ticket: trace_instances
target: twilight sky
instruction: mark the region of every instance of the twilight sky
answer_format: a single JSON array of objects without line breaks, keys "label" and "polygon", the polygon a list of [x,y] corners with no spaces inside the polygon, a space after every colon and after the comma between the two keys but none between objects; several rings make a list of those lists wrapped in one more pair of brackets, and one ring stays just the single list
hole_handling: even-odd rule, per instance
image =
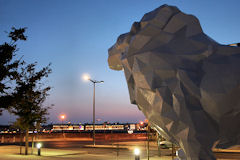
[{"label": "twilight sky", "polygon": [[[93,88],[91,82],[85,82],[81,79],[82,73],[89,73],[93,79],[106,81],[105,83],[96,85],[96,118],[100,118],[102,121],[119,122],[138,122],[145,119],[143,114],[138,110],[136,106],[130,104],[129,96],[127,86],[123,72],[110,70],[107,63],[108,52],[108,48],[115,43],[117,37],[121,34],[129,31],[131,26],[134,21],[139,21],[144,14],[164,4],[175,5],[181,10],[186,13],[195,15],[199,20],[205,33],[220,43],[227,44],[240,42],[240,23],[239,19],[240,15],[240,0],[203,0],[199,1],[187,0],[85,0],[0,0],[0,43],[7,41],[5,31],[9,31],[12,26],[28,28],[26,34],[29,39],[25,42],[21,42],[18,46],[20,50],[17,53],[17,57],[24,55],[24,60],[29,63],[37,61],[39,67],[45,66],[51,61],[53,72],[45,82],[52,87],[51,94],[46,103],[56,105],[50,110],[49,123],[59,123],[59,115],[64,112],[67,117],[66,121],[77,123],[91,122],[92,118],[92,98]],[[4,112],[0,119],[0,124],[7,124],[14,121],[14,116]]]}]

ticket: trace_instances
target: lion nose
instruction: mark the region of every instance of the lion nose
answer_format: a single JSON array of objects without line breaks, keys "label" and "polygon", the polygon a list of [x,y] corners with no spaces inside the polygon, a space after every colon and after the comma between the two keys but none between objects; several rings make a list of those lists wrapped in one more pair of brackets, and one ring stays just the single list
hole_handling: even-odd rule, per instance
[{"label": "lion nose", "polygon": [[117,50],[115,45],[113,45],[108,51],[109,56],[108,58],[108,62],[109,68],[110,68],[114,70],[123,70],[123,68],[121,60],[121,52],[120,54],[119,50]]}]

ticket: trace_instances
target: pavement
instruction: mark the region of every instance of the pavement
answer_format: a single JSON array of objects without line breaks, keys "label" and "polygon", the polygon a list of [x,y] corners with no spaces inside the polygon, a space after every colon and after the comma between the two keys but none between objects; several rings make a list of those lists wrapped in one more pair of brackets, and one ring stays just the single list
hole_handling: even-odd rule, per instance
[{"label": "pavement", "polygon": [[[37,156],[37,150],[38,149],[34,148],[33,155],[19,155],[20,150],[20,146],[12,145],[0,146],[0,160],[34,160],[32,159],[41,160],[63,160],[61,159],[70,160],[115,160],[113,159],[120,160],[134,160],[135,158],[133,154],[133,151],[136,146],[141,150],[140,157],[141,160],[147,160],[146,143],[144,142],[121,142],[108,145],[86,145],[81,148],[56,149],[48,148],[41,148],[41,156]],[[158,152],[154,146],[156,144],[150,144],[150,160],[171,160],[173,157],[165,155],[172,153],[170,149],[164,150],[164,155],[161,157],[157,156]],[[29,154],[31,154],[31,146],[29,149]],[[22,152],[24,152],[24,147],[22,147]]]},{"label": "pavement", "polygon": [[[20,150],[20,146],[14,145],[4,145],[0,146],[0,160],[34,160],[32,159],[41,160],[98,160],[134,160],[133,150],[137,147],[141,150],[140,157],[141,160],[147,160],[147,154],[146,150],[147,146],[147,142],[145,141],[133,142],[117,142],[112,144],[100,145],[84,145],[80,148],[41,148],[41,156],[37,156],[37,150],[35,147],[31,156],[31,147],[29,147],[29,155],[19,155]],[[217,159],[218,160],[240,159],[240,146],[236,146],[227,150],[215,149],[214,152],[218,152]],[[172,160],[171,151],[170,149],[161,149],[161,157],[158,156],[158,151],[155,143],[151,142],[150,145],[150,160]],[[22,152],[24,152],[24,147],[22,147]],[[233,153],[232,155],[228,155],[229,153]],[[232,158],[228,157],[232,156]]]},{"label": "pavement", "polygon": [[[63,160],[61,159],[68,160],[111,160],[115,159],[120,160],[134,160],[134,155],[130,154],[127,149],[127,151],[119,151],[119,153],[116,151],[111,150],[111,151],[100,148],[101,147],[95,148],[91,148],[91,151],[85,149],[81,150],[70,150],[54,149],[42,148],[41,151],[41,156],[37,156],[37,149],[34,149],[34,153],[33,155],[20,155],[19,152],[19,146],[11,145],[8,146],[0,146],[0,159],[3,160],[30,160],[34,159],[39,160]],[[171,160],[171,156],[164,156],[160,158],[157,156],[151,156],[151,160]],[[147,158],[145,157],[141,157],[142,160],[147,160]],[[31,148],[29,151],[30,153],[31,154]],[[22,148],[23,150],[24,152],[24,148]]]}]

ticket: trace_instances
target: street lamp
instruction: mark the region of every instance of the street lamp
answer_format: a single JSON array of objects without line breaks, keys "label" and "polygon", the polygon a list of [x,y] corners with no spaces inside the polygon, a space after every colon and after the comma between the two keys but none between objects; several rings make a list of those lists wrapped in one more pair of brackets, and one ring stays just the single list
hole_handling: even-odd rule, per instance
[{"label": "street lamp", "polygon": [[42,155],[41,154],[41,150],[42,144],[41,143],[37,143],[36,148],[37,146],[38,152],[38,156]]},{"label": "street lamp", "polygon": [[137,148],[134,149],[135,160],[140,160],[140,150]]},{"label": "street lamp", "polygon": [[60,117],[60,118],[62,122],[62,123],[61,127],[63,136],[64,138],[64,135],[63,132],[64,134],[63,129],[64,129],[63,125],[63,121],[66,117],[66,115],[65,114],[61,114]]},{"label": "street lamp", "polygon": [[93,83],[93,144],[95,147],[95,87],[96,83],[104,83],[104,81],[102,81],[92,80],[88,74],[85,74],[82,76],[85,81],[89,80],[89,81]]},{"label": "street lamp", "polygon": [[62,122],[63,125],[63,120],[64,120],[66,116],[63,114],[61,116],[60,114],[60,118]]}]

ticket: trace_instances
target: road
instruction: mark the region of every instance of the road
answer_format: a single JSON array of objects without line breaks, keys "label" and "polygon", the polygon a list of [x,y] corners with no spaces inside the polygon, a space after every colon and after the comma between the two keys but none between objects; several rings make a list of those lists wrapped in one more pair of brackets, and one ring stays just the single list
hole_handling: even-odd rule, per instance
[{"label": "road", "polygon": [[85,146],[85,145],[89,145],[93,143],[90,141],[44,141],[46,142],[42,142],[44,148],[60,149],[64,149],[81,148]]},{"label": "road", "polygon": [[[65,140],[61,141],[43,141],[43,144],[45,148],[50,148],[57,149],[62,148],[66,149],[77,148],[81,148],[86,146],[87,145],[92,145],[93,143],[92,141],[84,140],[85,141],[79,140],[70,140],[64,141]],[[126,146],[128,144],[132,144],[130,145],[134,146],[134,144],[140,145],[138,144],[144,145],[142,144],[146,145],[147,143],[146,141],[133,140],[129,141],[96,141],[96,145],[117,145],[117,144]],[[153,146],[156,146],[155,142],[153,142],[149,143]]]}]

